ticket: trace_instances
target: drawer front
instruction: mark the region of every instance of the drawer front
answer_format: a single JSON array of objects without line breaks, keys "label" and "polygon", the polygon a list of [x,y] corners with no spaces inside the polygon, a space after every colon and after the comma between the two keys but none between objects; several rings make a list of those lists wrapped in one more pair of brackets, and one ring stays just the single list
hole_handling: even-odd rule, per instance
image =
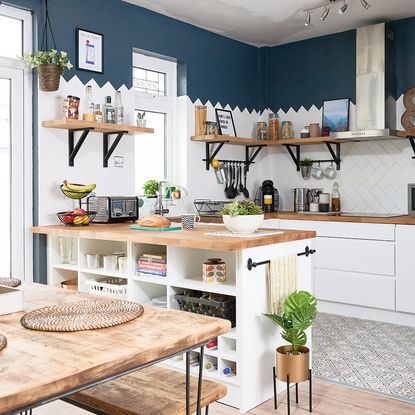
[{"label": "drawer front", "polygon": [[360,239],[376,240],[395,241],[395,225],[385,224],[371,224],[347,222],[348,223],[334,222],[316,222],[316,230],[318,236]]},{"label": "drawer front", "polygon": [[268,220],[264,220],[263,225],[262,223],[261,228],[270,229],[278,229],[280,226],[280,220],[278,219],[266,219]]},{"label": "drawer front", "polygon": [[300,230],[311,230],[311,231],[315,230],[315,222],[311,221],[295,220],[291,220],[281,219],[280,222],[280,227],[281,229]]},{"label": "drawer front", "polygon": [[345,271],[395,276],[395,250],[394,243],[390,242],[362,240],[335,238],[327,238],[317,237],[316,244],[315,267],[318,268]]},{"label": "drawer front", "polygon": [[328,301],[391,310],[395,310],[395,280],[384,276],[338,271],[317,269],[315,272],[315,294],[318,299]]}]

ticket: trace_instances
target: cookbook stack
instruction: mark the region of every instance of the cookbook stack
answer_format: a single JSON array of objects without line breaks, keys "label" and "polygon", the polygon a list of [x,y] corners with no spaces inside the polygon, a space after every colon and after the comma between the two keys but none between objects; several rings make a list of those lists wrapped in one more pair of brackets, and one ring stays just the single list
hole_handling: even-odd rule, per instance
[{"label": "cookbook stack", "polygon": [[147,275],[154,275],[162,277],[166,277],[167,266],[166,265],[166,255],[162,254],[153,254],[144,254],[138,257],[137,272],[138,274]]}]

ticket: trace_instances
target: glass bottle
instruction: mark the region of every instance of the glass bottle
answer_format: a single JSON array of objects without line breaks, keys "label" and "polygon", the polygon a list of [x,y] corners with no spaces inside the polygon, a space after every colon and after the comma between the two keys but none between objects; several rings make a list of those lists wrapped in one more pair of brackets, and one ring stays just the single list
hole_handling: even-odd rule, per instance
[{"label": "glass bottle", "polygon": [[336,181],[333,185],[332,193],[331,196],[332,208],[332,212],[340,212],[341,210],[341,204],[340,195],[339,186],[337,182]]},{"label": "glass bottle", "polygon": [[121,96],[121,92],[116,90],[114,103],[115,117],[115,123],[118,124],[123,124],[124,122],[124,108],[122,102]]},{"label": "glass bottle", "polygon": [[103,122],[103,115],[101,109],[101,105],[96,103],[94,116],[95,122]]},{"label": "glass bottle", "polygon": [[104,115],[105,117],[105,122],[108,123],[114,124],[115,122],[115,113],[114,108],[112,105],[112,97],[110,96],[106,96],[105,105]]},{"label": "glass bottle", "polygon": [[86,88],[86,96],[84,110],[83,116],[83,120],[88,121],[94,121],[94,107],[92,91],[92,86],[88,85]]}]

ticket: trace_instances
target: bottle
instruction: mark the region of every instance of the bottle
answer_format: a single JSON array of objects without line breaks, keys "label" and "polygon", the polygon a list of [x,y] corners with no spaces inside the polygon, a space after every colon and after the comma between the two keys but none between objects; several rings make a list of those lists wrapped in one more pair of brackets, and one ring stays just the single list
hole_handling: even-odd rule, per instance
[{"label": "bottle", "polygon": [[115,123],[118,124],[123,124],[124,122],[124,109],[121,98],[121,92],[116,90],[114,103],[115,117]]},{"label": "bottle", "polygon": [[331,193],[332,208],[332,212],[340,212],[341,210],[341,204],[340,197],[339,186],[337,182],[335,182],[333,186],[332,195]]},{"label": "bottle", "polygon": [[95,122],[103,122],[103,115],[101,110],[101,106],[100,104],[96,104],[95,109],[94,118]]},{"label": "bottle", "polygon": [[94,121],[94,106],[92,92],[92,86],[88,85],[86,88],[86,98],[85,103],[83,116],[83,120],[88,121]]},{"label": "bottle", "polygon": [[105,109],[104,113],[105,117],[105,122],[108,123],[114,124],[115,122],[115,113],[114,108],[112,105],[112,97],[110,96],[106,96],[105,105]]}]

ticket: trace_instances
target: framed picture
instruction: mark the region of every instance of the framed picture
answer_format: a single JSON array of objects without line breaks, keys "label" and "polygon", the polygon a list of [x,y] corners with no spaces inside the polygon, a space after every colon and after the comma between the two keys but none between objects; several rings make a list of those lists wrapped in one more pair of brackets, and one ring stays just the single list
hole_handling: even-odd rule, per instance
[{"label": "framed picture", "polygon": [[323,109],[322,132],[322,136],[329,136],[331,131],[336,132],[345,131],[349,131],[349,110],[350,98],[343,98],[345,99],[340,99],[323,101]]},{"label": "framed picture", "polygon": [[216,116],[218,127],[218,131],[220,135],[236,136],[236,132],[232,114],[232,112],[228,110],[219,109],[215,109]]},{"label": "framed picture", "polygon": [[76,31],[76,44],[77,70],[86,70],[103,74],[104,46],[103,42],[105,37],[101,34],[77,28]]}]

